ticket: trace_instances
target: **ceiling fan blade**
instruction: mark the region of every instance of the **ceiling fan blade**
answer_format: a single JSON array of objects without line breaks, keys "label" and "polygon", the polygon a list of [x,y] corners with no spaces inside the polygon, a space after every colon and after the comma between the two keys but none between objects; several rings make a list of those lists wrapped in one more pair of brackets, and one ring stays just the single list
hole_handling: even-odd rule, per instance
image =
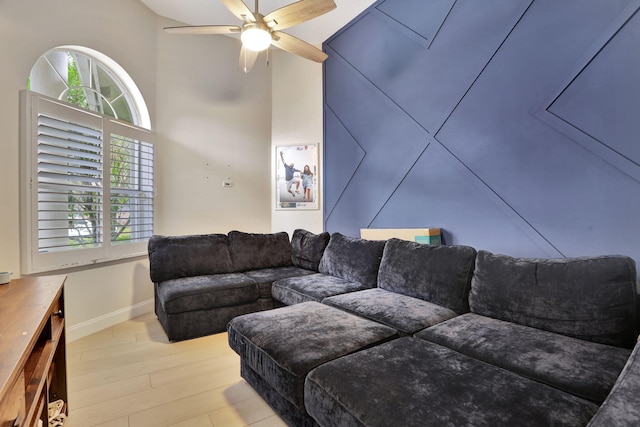
[{"label": "ceiling fan blade", "polygon": [[256,20],[255,16],[242,0],[220,0],[227,8],[233,14],[240,19],[246,22],[252,22]]},{"label": "ceiling fan blade", "polygon": [[288,52],[292,53],[310,60],[321,63],[329,56],[321,50],[295,37],[283,32],[275,31],[271,33],[273,37],[272,44],[277,47]]},{"label": "ceiling fan blade", "polygon": [[240,53],[239,62],[239,69],[245,73],[249,73],[251,70],[260,52],[250,50],[242,46]]},{"label": "ceiling fan blade", "polygon": [[172,34],[188,34],[192,35],[197,34],[228,34],[237,33],[241,31],[241,27],[237,26],[215,25],[204,25],[202,26],[188,26],[168,27],[164,28],[165,31]]},{"label": "ceiling fan blade", "polygon": [[264,22],[273,30],[281,30],[296,25],[324,14],[336,8],[336,5],[333,0],[301,0],[297,2],[283,7],[271,12],[264,17]]}]

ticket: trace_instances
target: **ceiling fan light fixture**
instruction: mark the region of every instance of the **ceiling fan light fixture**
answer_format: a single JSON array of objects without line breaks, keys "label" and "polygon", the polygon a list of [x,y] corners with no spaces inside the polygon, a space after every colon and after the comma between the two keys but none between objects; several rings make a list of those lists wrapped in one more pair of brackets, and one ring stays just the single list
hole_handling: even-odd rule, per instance
[{"label": "ceiling fan light fixture", "polygon": [[268,48],[271,44],[272,38],[267,26],[259,23],[244,24],[241,36],[241,40],[245,48],[254,51],[259,52]]},{"label": "ceiling fan light fixture", "polygon": [[174,34],[212,34],[227,35],[240,33],[242,44],[238,66],[245,72],[249,72],[260,52],[267,50],[272,45],[277,48],[321,64],[329,56],[320,49],[281,30],[291,27],[318,17],[336,8],[335,0],[297,0],[292,3],[271,11],[265,16],[259,12],[259,0],[255,0],[255,7],[253,12],[245,5],[246,0],[220,0],[227,9],[243,23],[239,25],[205,25],[170,27],[164,28],[168,32]]}]

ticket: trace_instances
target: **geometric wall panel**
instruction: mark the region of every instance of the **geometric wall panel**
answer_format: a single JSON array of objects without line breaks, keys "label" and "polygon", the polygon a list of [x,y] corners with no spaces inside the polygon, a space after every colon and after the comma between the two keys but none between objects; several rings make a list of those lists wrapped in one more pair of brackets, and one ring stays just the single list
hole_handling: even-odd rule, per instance
[{"label": "geometric wall panel", "polygon": [[442,227],[448,244],[463,244],[517,256],[576,256],[615,253],[628,254],[640,262],[640,73],[640,0],[491,0],[423,1],[381,0],[324,43],[329,56],[324,65],[324,152],[325,180],[324,229],[357,236],[364,227]]},{"label": "geometric wall panel", "polygon": [[[432,134],[436,132],[474,81],[530,4],[531,0],[495,0],[491,2],[481,1],[457,1],[438,28],[438,35],[428,47],[411,37],[412,32],[398,20],[382,19],[386,16],[374,8],[336,38],[325,44],[350,65]],[[429,1],[414,4],[415,9],[409,8],[413,16],[429,15],[433,4]],[[388,0],[379,5],[390,9],[392,4],[399,8],[406,8],[405,1]]]},{"label": "geometric wall panel", "polygon": [[[403,226],[419,228],[431,226],[443,228],[445,244],[463,244],[518,256],[557,257],[561,254],[547,242],[535,233],[496,196],[488,193],[481,185],[477,185],[465,168],[437,143],[433,143],[421,156],[405,179],[406,184],[399,187],[370,226],[374,228],[389,227],[402,217]],[[446,199],[450,203],[441,203]]]},{"label": "geometric wall panel", "polygon": [[[349,180],[345,182],[339,196],[331,195],[325,198],[325,225],[337,231],[347,231],[339,225],[346,222],[369,223],[410,169],[415,160],[426,147],[428,134],[396,105],[358,74],[353,72],[344,62],[334,58],[331,62],[325,64],[325,75],[336,83],[325,89],[325,99],[328,106],[334,105],[328,111],[340,119],[340,127],[344,127],[363,151],[364,155]],[[337,140],[325,145],[325,159],[342,157],[342,147]],[[343,173],[338,166],[342,160],[338,159],[336,163],[329,167],[326,176]],[[329,128],[332,120],[326,112],[330,120],[325,121],[325,141],[335,131]],[[383,120],[370,120],[371,117],[383,117]],[[335,189],[338,183],[329,185]],[[347,147],[348,153],[353,148]],[[339,75],[338,80],[332,78]]]},{"label": "geometric wall panel", "polygon": [[[635,13],[607,42],[563,91],[547,110],[613,151],[640,165],[640,142],[636,139],[640,131],[640,13]],[[631,84],[620,84],[625,81]],[[615,63],[615,69],[610,65]]]},{"label": "geometric wall panel", "polygon": [[[425,42],[429,44],[433,41],[444,22],[456,0],[433,0],[426,2],[423,0],[406,0],[402,2],[384,1],[375,8],[423,38]],[[415,13],[418,9],[422,13]]]},{"label": "geometric wall panel", "polygon": [[357,141],[353,138],[330,110],[325,110],[324,117],[327,131],[326,138],[334,142],[324,148],[330,151],[324,154],[329,158],[333,159],[332,171],[331,175],[326,176],[324,180],[324,204],[328,206],[335,206],[365,155],[365,151],[358,145]]}]

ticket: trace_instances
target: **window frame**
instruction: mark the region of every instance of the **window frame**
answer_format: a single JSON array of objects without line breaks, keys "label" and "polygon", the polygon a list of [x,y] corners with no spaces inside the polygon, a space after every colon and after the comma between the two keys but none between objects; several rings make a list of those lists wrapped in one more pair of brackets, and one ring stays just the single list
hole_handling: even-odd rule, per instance
[{"label": "window frame", "polygon": [[[20,95],[20,222],[21,248],[21,269],[24,274],[30,274],[90,265],[136,257],[145,256],[147,252],[147,240],[132,242],[111,242],[110,234],[111,212],[111,165],[110,146],[112,134],[144,142],[154,146],[154,134],[147,129],[116,120],[111,117],[81,108],[29,90],[21,90]],[[98,246],[48,252],[40,252],[39,247],[38,162],[38,116],[41,111],[60,111],[70,120],[90,121],[94,123],[99,123],[102,130],[102,240]],[[155,212],[155,197],[156,189],[154,180],[151,192],[153,212]],[[152,158],[150,170],[153,175],[155,163]],[[152,225],[150,235],[154,233]]]}]

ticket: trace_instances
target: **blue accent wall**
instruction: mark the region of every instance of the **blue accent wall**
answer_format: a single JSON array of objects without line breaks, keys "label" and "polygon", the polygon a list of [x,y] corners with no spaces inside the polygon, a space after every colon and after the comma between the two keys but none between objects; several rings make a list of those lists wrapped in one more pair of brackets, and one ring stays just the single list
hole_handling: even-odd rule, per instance
[{"label": "blue accent wall", "polygon": [[441,227],[446,244],[463,244],[515,256],[538,257],[560,257],[618,253],[640,259],[640,2],[636,0],[380,0],[326,42],[324,47],[329,56],[324,66],[324,228],[357,237],[361,228]]}]

